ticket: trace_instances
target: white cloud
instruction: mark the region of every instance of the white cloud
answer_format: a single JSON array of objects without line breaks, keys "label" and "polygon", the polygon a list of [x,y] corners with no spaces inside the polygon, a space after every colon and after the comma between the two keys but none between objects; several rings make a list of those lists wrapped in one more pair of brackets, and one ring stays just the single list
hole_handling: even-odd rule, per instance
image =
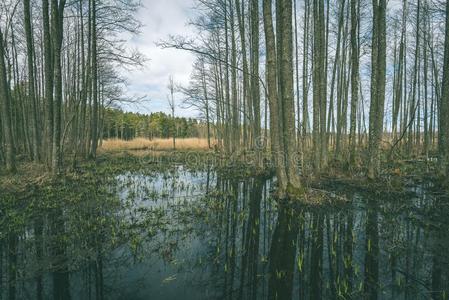
[{"label": "white cloud", "polygon": [[[172,49],[161,49],[157,47],[155,43],[164,39],[167,39],[169,35],[176,35],[193,36],[195,33],[193,26],[188,26],[189,19],[193,14],[193,0],[143,0],[144,7],[140,9],[137,18],[142,22],[144,26],[141,30],[141,34],[130,38],[128,44],[130,48],[136,48],[149,59],[142,69],[126,72],[126,76],[129,83],[127,89],[130,96],[134,95],[139,96],[147,95],[151,101],[142,105],[127,107],[126,109],[138,112],[145,113],[161,111],[168,112],[167,93],[168,76],[173,75],[175,82],[184,85],[188,83],[194,59],[192,54],[184,51]],[[189,116],[196,116],[197,112],[190,110],[182,110],[178,107],[178,115]]]}]

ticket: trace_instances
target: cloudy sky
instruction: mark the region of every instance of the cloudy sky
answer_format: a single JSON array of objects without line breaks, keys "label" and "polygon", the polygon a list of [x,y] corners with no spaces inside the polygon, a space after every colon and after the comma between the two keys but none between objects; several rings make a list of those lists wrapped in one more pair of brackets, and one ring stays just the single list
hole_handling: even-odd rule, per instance
[{"label": "cloudy sky", "polygon": [[[166,39],[171,35],[195,36],[195,30],[192,26],[188,26],[188,22],[193,18],[195,13],[194,0],[142,0],[143,5],[137,16],[143,27],[140,34],[129,39],[128,44],[130,49],[138,49],[148,59],[143,68],[137,70],[125,71],[128,82],[127,93],[129,97],[145,97],[149,100],[135,105],[122,107],[126,110],[144,113],[148,113],[161,111],[170,112],[167,100],[168,88],[167,90],[168,79],[171,74],[174,78],[175,83],[184,85],[188,84],[194,58],[192,54],[184,51],[172,49],[161,49],[156,46],[156,42]],[[191,109],[182,109],[180,105],[182,101],[182,97],[179,93],[176,97],[178,105],[176,114],[180,116],[195,117],[199,114]],[[402,0],[388,0],[388,9],[399,8]]]},{"label": "cloudy sky", "polygon": [[[137,17],[144,25],[139,35],[131,38],[128,43],[129,47],[133,49],[137,48],[148,60],[143,68],[126,72],[126,76],[128,80],[129,84],[127,88],[129,96],[138,97],[146,96],[150,100],[135,106],[123,107],[127,110],[144,113],[156,112],[160,111],[169,112],[167,97],[168,91],[167,87],[169,75],[173,75],[175,83],[187,85],[192,68],[192,64],[194,59],[193,55],[185,51],[170,49],[161,49],[156,46],[155,43],[166,38],[170,35],[183,35],[190,36],[194,35],[194,28],[186,25],[194,14],[193,0],[142,0],[144,7],[140,9]],[[181,109],[178,104],[177,113],[178,116],[191,116],[193,117],[197,115],[196,111]],[[181,103],[181,95],[177,95],[178,103]]]}]

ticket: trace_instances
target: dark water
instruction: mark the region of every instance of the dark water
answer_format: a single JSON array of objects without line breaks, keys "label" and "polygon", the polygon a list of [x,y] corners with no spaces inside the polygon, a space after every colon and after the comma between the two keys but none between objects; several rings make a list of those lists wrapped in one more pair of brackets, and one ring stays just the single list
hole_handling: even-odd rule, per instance
[{"label": "dark water", "polygon": [[130,172],[115,176],[106,183],[94,181],[56,192],[48,191],[45,199],[37,197],[23,208],[27,213],[4,209],[1,216],[9,223],[2,222],[1,236],[0,299],[92,299],[449,299],[449,208],[447,199],[431,193],[425,185],[412,185],[406,194],[367,191],[333,183],[326,184],[326,190],[352,200],[346,204],[323,208],[314,208],[277,202],[270,198],[271,180],[256,178],[223,178],[209,168],[195,172],[179,166],[163,172]]}]

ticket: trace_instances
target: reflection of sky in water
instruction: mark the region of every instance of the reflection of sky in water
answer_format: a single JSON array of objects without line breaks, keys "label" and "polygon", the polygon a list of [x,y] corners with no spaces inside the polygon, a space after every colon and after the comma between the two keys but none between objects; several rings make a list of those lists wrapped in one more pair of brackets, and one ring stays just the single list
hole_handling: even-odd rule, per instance
[{"label": "reflection of sky in water", "polygon": [[[273,201],[263,196],[270,190],[269,186],[258,191],[254,190],[254,180],[248,179],[238,181],[218,179],[215,172],[192,172],[179,165],[175,170],[160,174],[128,173],[118,176],[120,198],[127,199],[132,198],[136,206],[163,210],[168,221],[164,230],[160,231],[146,246],[159,255],[147,255],[140,263],[122,268],[124,275],[114,286],[124,286],[120,290],[127,298],[142,299],[149,295],[154,299],[204,299],[230,297],[267,298],[270,288],[268,271],[271,259],[270,254],[274,230],[279,223],[276,206]],[[400,207],[420,209],[431,203],[433,198],[421,187],[415,187],[410,190],[418,195],[405,200],[385,195],[381,197],[331,186],[337,193],[344,194],[352,200],[348,207],[317,210],[301,208],[295,212],[301,215],[299,225],[300,229],[296,244],[296,250],[292,294],[294,298],[312,294],[311,286],[314,249],[318,230],[322,230],[322,246],[321,267],[322,289],[321,294],[324,299],[331,299],[338,293],[342,293],[347,263],[352,266],[352,287],[350,295],[356,298],[364,297],[366,281],[365,270],[368,257],[379,264],[376,277],[378,298],[385,299],[415,295],[426,298],[429,294],[428,287],[418,283],[416,277],[428,280],[431,276],[430,259],[433,247],[428,242],[420,225],[413,222],[414,217],[402,211]],[[219,189],[225,194],[211,200],[222,204],[221,211],[213,211],[204,203],[206,193]],[[258,251],[251,254],[248,248],[248,234],[259,232],[256,242]],[[256,210],[257,222],[251,222],[251,204],[259,200]],[[199,216],[185,217],[192,211],[205,211]],[[314,220],[319,214],[322,224],[315,227]],[[367,222],[368,218],[377,221],[377,226]],[[346,247],[351,240],[352,249],[349,254]],[[298,269],[301,260],[301,275]],[[256,274],[249,274],[257,270]]]},{"label": "reflection of sky in water", "polygon": [[[208,176],[211,183],[216,175],[211,171],[208,175],[206,171],[196,172],[188,171],[182,166],[178,166],[169,172],[152,174],[136,173],[125,173],[117,177],[120,199],[133,201],[134,209],[141,206],[150,209],[163,210],[164,217],[169,223],[164,226],[167,231],[159,233],[143,246],[150,248],[155,255],[145,256],[139,263],[128,266],[119,266],[119,272],[123,274],[119,278],[115,278],[113,286],[120,286],[118,299],[147,299],[150,294],[153,299],[201,299],[208,296],[209,291],[196,285],[209,279],[211,270],[204,268],[203,258],[207,256],[208,249],[201,239],[210,239],[205,230],[200,238],[196,235],[190,234],[191,230],[184,224],[175,220],[178,211],[188,205],[194,205],[199,198],[205,196],[208,189]],[[127,250],[122,248],[115,255],[126,255]],[[203,265],[203,267],[193,270],[189,264],[198,265]],[[175,255],[170,252],[177,248]]]},{"label": "reflection of sky in water", "polygon": [[[173,171],[162,173],[155,173],[150,175],[142,173],[134,173],[128,172],[117,176],[117,180],[119,189],[118,192],[121,199],[129,199],[131,193],[132,199],[135,205],[142,205],[148,207],[162,207],[167,205],[191,200],[197,197],[204,196],[207,190],[207,180],[208,176],[206,171],[198,172],[191,172],[187,170],[182,166],[176,166]],[[212,181],[215,174],[209,171],[209,180]]]},{"label": "reflection of sky in water", "polygon": [[[110,236],[102,236],[100,247],[107,249],[102,256],[105,299],[266,299],[273,291],[282,295],[283,299],[313,299],[319,289],[322,299],[334,299],[338,296],[348,299],[367,299],[370,294],[378,299],[430,299],[432,290],[441,292],[449,290],[449,256],[446,251],[449,246],[448,202],[430,193],[425,185],[411,184],[406,195],[382,190],[375,191],[333,182],[325,183],[320,187],[334,194],[350,199],[350,203],[320,207],[306,207],[297,203],[282,206],[269,197],[273,181],[251,178],[226,178],[211,169],[195,171],[183,166],[176,166],[162,172],[144,169],[136,172],[127,172],[117,176],[111,190],[117,193],[123,208],[104,209],[106,223],[121,220],[120,234],[124,236],[119,247],[111,245]],[[88,260],[96,258],[93,253],[74,269],[69,278],[72,299],[87,299],[87,285],[94,292],[96,279]],[[69,244],[67,256],[71,257],[83,249],[83,245]],[[104,232],[102,227],[89,229],[82,236],[89,237]],[[46,274],[47,294],[51,295],[51,276]],[[78,208],[88,210],[79,215],[89,217],[91,206]],[[28,290],[33,291],[34,282],[28,282]],[[284,287],[291,284],[291,293],[286,293]]]},{"label": "reflection of sky in water", "polygon": [[[221,245],[217,245],[217,238],[216,226],[220,226],[214,216],[207,220],[190,215],[190,210],[197,208],[205,208],[202,201],[208,192],[217,193],[217,176],[215,172],[199,171],[190,171],[182,166],[178,166],[172,170],[162,173],[149,174],[141,173],[125,173],[117,177],[117,190],[122,201],[131,201],[133,207],[128,212],[134,215],[136,207],[144,207],[152,211],[163,211],[164,229],[158,229],[158,233],[143,245],[147,254],[142,260],[135,264],[118,266],[111,278],[111,285],[115,287],[119,293],[116,299],[146,299],[150,294],[152,299],[204,299],[220,297],[222,291],[215,286],[223,283],[221,273],[224,268],[231,269],[220,255],[224,250]],[[238,236],[242,229],[242,221],[245,216],[243,205],[250,200],[242,198],[248,197],[248,183],[235,181],[232,185],[238,189],[234,194],[238,195],[235,203],[240,214],[233,230],[228,227],[228,231],[235,231],[235,247],[242,244],[242,238]],[[228,180],[224,180],[221,184],[222,190],[229,199],[234,199],[228,189],[232,186]],[[114,253],[116,257],[129,254],[128,247],[123,247]],[[219,196],[216,201],[226,201],[223,196]],[[266,244],[263,248],[267,253],[268,248]],[[268,243],[267,233],[264,237]]]}]

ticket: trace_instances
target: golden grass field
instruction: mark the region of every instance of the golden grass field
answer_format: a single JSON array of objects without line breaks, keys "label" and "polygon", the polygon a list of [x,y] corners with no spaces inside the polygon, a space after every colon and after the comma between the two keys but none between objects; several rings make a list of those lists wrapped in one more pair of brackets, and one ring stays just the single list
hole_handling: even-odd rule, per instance
[{"label": "golden grass field", "polygon": [[[114,139],[104,140],[100,149],[107,152],[111,151],[130,150],[145,150],[164,151],[173,150],[173,141],[171,138],[167,139],[162,139],[158,138],[150,140],[143,138],[137,138],[129,141],[118,139]],[[208,146],[207,139],[195,138],[180,138],[176,140],[176,150],[208,150]]]}]

